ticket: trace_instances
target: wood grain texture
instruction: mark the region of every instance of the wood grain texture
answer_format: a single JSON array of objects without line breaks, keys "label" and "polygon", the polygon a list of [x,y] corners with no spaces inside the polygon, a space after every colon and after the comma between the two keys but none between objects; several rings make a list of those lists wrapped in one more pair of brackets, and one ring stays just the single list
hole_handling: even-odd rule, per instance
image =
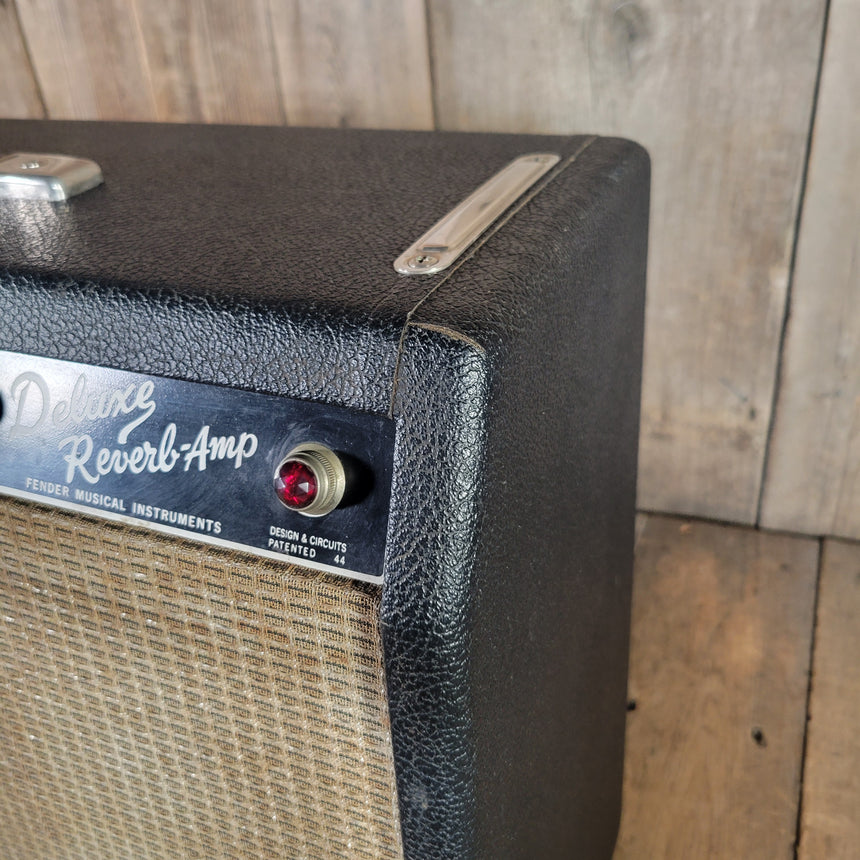
[{"label": "wood grain texture", "polygon": [[79,0],[18,0],[23,27],[51,118],[150,120],[432,128],[433,118],[425,10],[422,0],[366,0],[360,3],[257,0]]},{"label": "wood grain texture", "polygon": [[765,487],[761,521],[768,527],[818,534],[860,538],[860,229],[860,113],[857,108],[860,89],[860,59],[855,40],[860,28],[860,0],[832,0],[821,85],[791,300],[791,311],[783,357],[782,378]]},{"label": "wood grain texture", "polygon": [[336,0],[271,0],[271,10],[274,38],[278,56],[281,86],[289,122],[295,125],[347,126],[389,128],[428,129],[434,127],[424,0],[366,0],[346,3]]},{"label": "wood grain texture", "polygon": [[429,0],[438,125],[445,129],[616,133],[639,140],[650,150],[654,168],[639,503],[646,509],[682,512],[749,523],[755,520],[773,391],[792,243],[819,53],[825,0],[729,0],[725,2],[661,0],[592,0],[482,3],[477,0]]},{"label": "wood grain texture", "polygon": [[818,541],[649,515],[637,547],[629,691],[636,708],[628,713],[623,817],[615,860],[698,858],[717,860],[792,858],[798,806],[818,549]]},{"label": "wood grain texture", "polygon": [[13,4],[0,2],[0,116],[11,118],[40,118],[44,116],[44,109],[22,36],[16,10]]},{"label": "wood grain texture", "polygon": [[51,118],[187,121],[226,121],[240,123],[283,123],[284,113],[280,98],[266,2],[261,0],[236,3],[225,0],[81,0],[18,0],[22,22]]},{"label": "wood grain texture", "polygon": [[799,860],[855,860],[860,852],[860,738],[858,734],[858,707],[860,703],[860,625],[860,545],[830,540],[825,543],[820,583],[809,729],[804,782]]},{"label": "wood grain texture", "polygon": [[263,0],[135,0],[133,4],[145,51],[156,119],[171,121],[221,122],[243,124],[284,124],[285,116],[277,78],[277,63],[274,52],[268,2]]},{"label": "wood grain texture", "polygon": [[150,86],[145,53],[132,4],[124,0],[16,0],[22,27],[49,118],[75,119],[151,119],[156,117],[154,101]]}]

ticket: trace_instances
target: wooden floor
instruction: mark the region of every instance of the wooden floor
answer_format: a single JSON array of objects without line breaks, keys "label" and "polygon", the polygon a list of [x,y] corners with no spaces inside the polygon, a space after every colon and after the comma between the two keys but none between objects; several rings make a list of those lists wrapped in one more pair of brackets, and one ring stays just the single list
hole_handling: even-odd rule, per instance
[{"label": "wooden floor", "polygon": [[860,859],[860,543],[820,540],[652,515],[638,521],[623,818],[614,860],[696,860],[700,858],[832,860]]}]

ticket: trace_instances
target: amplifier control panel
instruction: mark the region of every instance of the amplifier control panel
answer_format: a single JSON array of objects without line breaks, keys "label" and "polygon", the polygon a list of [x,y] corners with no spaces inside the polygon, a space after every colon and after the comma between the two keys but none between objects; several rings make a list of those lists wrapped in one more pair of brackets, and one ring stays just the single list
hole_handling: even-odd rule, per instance
[{"label": "amplifier control panel", "polygon": [[390,501],[395,424],[388,418],[328,405],[237,389],[0,351],[0,493],[358,579],[379,582],[382,577]]}]

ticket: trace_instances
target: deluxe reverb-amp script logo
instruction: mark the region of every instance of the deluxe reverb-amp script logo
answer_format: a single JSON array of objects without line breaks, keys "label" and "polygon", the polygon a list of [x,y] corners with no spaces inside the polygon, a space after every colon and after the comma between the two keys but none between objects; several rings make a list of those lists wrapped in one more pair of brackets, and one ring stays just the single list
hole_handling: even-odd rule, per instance
[{"label": "deluxe reverb-amp script logo", "polygon": [[[310,401],[209,383],[0,350],[0,495],[131,525],[147,527],[172,535],[373,582],[380,582],[385,553],[394,441],[394,423],[387,418]],[[302,442],[331,446],[349,467],[355,490],[347,503],[311,519],[283,504],[276,490],[276,466]]]},{"label": "deluxe reverb-amp script logo", "polygon": [[[107,475],[169,473],[175,469],[204,471],[214,461],[231,461],[236,470],[258,450],[258,439],[254,433],[242,432],[231,435],[215,435],[208,424],[201,426],[192,440],[177,441],[177,425],[172,421],[166,425],[158,441],[144,440],[136,444],[128,442],[132,432],[145,425],[157,410],[154,381],[148,379],[117,387],[92,388],[85,372],[79,374],[70,392],[57,396],[43,376],[33,371],[23,371],[13,381],[10,387],[12,420],[9,431],[10,439],[59,435],[58,448],[66,464],[65,481],[71,484],[77,477],[94,486]],[[86,429],[94,424],[101,428],[116,418],[121,421],[114,443],[101,446]],[[99,441],[104,442],[104,432]]]}]

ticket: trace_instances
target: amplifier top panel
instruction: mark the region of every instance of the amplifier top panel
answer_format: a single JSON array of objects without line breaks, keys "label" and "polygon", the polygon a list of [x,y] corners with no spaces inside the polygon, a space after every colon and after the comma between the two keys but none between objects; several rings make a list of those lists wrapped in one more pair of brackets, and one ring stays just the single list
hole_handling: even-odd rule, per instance
[{"label": "amplifier top panel", "polygon": [[563,157],[575,152],[585,138],[502,135],[278,128],[117,123],[6,121],[0,124],[0,155],[19,152],[65,153],[95,161],[101,167],[104,183],[62,204],[35,206],[30,202],[0,206],[0,266],[154,290],[167,286],[180,292],[315,308],[316,312],[336,308],[372,315],[407,313],[439,279],[409,278],[395,272],[393,262],[426,231],[514,159],[537,150]]}]

